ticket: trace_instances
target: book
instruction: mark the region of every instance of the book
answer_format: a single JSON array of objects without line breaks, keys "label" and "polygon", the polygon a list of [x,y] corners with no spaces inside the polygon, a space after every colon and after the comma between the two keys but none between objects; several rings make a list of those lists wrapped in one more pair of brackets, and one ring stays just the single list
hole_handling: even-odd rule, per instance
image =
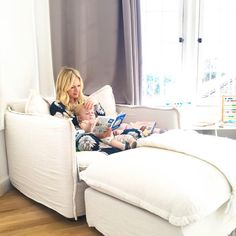
[{"label": "book", "polygon": [[148,136],[151,135],[156,127],[156,122],[154,121],[136,121],[138,122],[134,122],[130,123],[131,127],[142,130],[144,136]]},{"label": "book", "polygon": [[113,130],[118,129],[122,123],[126,115],[125,113],[119,113],[116,117],[104,116],[98,116],[94,127],[93,129],[93,133],[97,134],[101,134],[105,132],[108,129],[106,128],[111,128]]}]

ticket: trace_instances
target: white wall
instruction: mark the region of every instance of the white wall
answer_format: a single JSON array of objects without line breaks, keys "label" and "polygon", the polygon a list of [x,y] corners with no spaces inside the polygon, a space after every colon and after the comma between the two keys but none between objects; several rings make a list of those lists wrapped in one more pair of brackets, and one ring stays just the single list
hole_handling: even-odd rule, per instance
[{"label": "white wall", "polygon": [[7,170],[7,165],[5,148],[4,129],[4,112],[7,102],[11,100],[26,98],[28,97],[30,89],[35,89],[45,96],[54,96],[54,83],[52,70],[51,47],[49,15],[49,5],[48,0],[42,0],[38,1],[32,0],[1,0],[0,29],[1,29],[0,46],[0,195],[6,191],[6,184],[9,180]]}]

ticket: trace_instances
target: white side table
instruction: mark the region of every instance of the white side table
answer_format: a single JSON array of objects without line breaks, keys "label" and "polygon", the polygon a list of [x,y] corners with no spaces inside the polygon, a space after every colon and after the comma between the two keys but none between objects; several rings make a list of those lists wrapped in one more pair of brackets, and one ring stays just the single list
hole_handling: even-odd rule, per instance
[{"label": "white side table", "polygon": [[204,134],[213,135],[222,137],[226,137],[234,139],[236,139],[236,125],[227,125],[229,124],[221,126],[217,125],[201,126],[193,126],[192,128],[198,132]]}]

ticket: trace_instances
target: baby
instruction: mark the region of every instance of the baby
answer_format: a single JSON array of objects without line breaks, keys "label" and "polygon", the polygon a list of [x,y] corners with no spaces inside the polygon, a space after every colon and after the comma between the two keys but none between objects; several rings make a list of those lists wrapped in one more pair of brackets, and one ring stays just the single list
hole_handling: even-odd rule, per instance
[{"label": "baby", "polygon": [[[133,136],[128,134],[124,134],[114,135],[111,129],[109,127],[108,129],[108,137],[104,138],[101,138],[101,141],[106,144],[112,147],[117,148],[121,150],[125,150],[133,148],[136,148],[137,144],[136,140]],[[85,132],[92,133],[94,127],[96,123],[96,119],[94,111],[94,109],[86,109],[83,105],[79,105],[76,110],[76,114],[79,125],[79,127],[85,131]]]}]

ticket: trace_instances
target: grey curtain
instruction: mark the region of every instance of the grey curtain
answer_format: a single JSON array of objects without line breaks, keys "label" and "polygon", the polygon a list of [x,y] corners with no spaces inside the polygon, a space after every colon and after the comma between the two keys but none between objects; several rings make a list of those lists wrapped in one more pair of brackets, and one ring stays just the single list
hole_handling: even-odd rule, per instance
[{"label": "grey curtain", "polygon": [[125,56],[126,62],[126,70],[127,86],[128,86],[127,90],[131,92],[126,97],[131,104],[141,104],[142,84],[142,64],[141,41],[141,23],[140,0],[122,0],[122,11],[123,15],[124,33]]},{"label": "grey curtain", "polygon": [[140,17],[139,0],[57,0],[50,0],[51,39],[52,43],[53,67],[55,78],[62,66],[71,66],[79,70],[85,82],[85,93],[90,94],[104,85],[108,84],[112,86],[117,103],[132,104],[139,104],[141,96],[141,56]]}]

